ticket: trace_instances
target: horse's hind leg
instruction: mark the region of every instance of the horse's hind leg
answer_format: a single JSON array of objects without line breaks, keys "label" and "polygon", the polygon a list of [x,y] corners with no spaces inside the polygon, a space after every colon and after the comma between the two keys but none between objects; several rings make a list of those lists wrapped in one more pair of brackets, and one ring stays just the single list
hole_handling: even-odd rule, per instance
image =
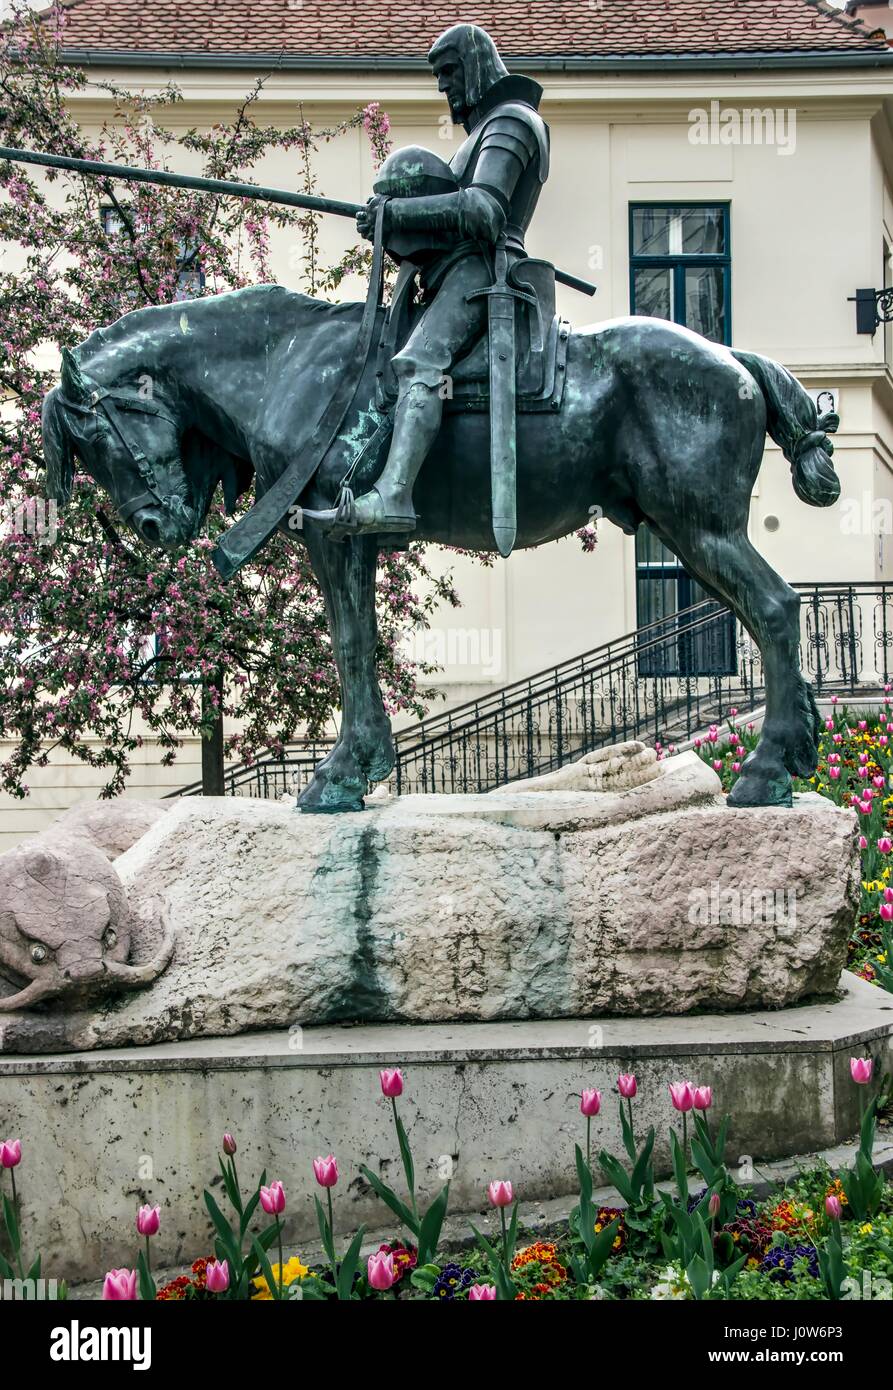
[{"label": "horse's hind leg", "polygon": [[745,761],[741,774],[729,798],[729,805],[740,807],[767,805],[792,805],[791,775],[810,776],[817,766],[819,721],[812,693],[799,671],[799,598],[754,548],[745,535],[699,532],[687,538],[684,548],[664,537],[696,577],[731,607],[760,648],[765,676],[766,713],[758,745]]},{"label": "horse's hind leg", "polygon": [[377,622],[375,608],[375,581],[378,551],[376,538],[360,537],[337,543],[328,540],[309,525],[305,537],[313,567],[324,594],[332,644],[341,686],[342,720],[338,743],[316,768],[312,781],[297,800],[301,812],[334,813],[364,809],[363,798],[371,781],[385,780],[394,765],[395,755],[390,723],[383,707],[376,671]]}]

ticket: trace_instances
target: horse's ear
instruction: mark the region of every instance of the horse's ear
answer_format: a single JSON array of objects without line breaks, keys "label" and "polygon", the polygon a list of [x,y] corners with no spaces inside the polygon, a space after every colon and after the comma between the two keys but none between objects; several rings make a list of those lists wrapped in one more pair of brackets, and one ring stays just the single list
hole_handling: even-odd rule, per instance
[{"label": "horse's ear", "polygon": [[91,388],[74,355],[68,348],[63,348],[61,356],[61,384],[63,392],[68,399],[79,404],[88,404],[91,394]]},{"label": "horse's ear", "polygon": [[65,505],[70,498],[74,473],[74,455],[71,441],[66,425],[57,389],[53,388],[45,398],[42,411],[42,436],[46,470],[45,492],[48,498],[55,498],[60,505]]}]

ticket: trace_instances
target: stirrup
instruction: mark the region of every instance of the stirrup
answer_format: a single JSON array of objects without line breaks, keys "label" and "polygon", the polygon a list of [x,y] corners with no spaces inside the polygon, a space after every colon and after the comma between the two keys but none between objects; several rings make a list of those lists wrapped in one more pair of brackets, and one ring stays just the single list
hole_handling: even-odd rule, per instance
[{"label": "stirrup", "polygon": [[[355,494],[350,487],[346,485],[341,490],[335,510],[332,524],[333,530],[344,536],[360,534],[376,535],[399,534],[409,534],[417,528],[418,518],[414,511],[410,514],[385,514],[375,521],[365,522],[358,520]],[[361,496],[368,497],[375,493],[384,508],[385,502],[376,485]]]}]

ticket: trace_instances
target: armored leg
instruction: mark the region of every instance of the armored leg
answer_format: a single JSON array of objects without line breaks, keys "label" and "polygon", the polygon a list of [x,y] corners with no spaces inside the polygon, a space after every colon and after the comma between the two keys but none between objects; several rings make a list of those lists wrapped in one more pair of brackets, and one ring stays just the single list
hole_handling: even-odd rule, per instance
[{"label": "armored leg", "polygon": [[486,288],[493,277],[484,256],[472,255],[452,266],[403,348],[392,360],[399,385],[392,440],[386,465],[374,488],[355,501],[353,517],[347,529],[352,533],[412,532],[417,522],[411,495],[416,477],[440,429],[443,407],[443,385],[454,362],[470,349],[486,325],[486,308],[481,298],[468,302],[466,296],[475,289]]}]

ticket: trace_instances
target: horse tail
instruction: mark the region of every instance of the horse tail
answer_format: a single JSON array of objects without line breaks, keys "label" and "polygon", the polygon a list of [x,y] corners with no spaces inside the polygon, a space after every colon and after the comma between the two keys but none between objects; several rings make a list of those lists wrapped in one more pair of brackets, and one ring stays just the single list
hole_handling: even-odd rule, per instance
[{"label": "horse tail", "polygon": [[841,486],[832,461],[833,445],[828,436],[839,428],[839,418],[834,411],[818,416],[815,403],[796,379],[781,365],[770,359],[756,354],[735,351],[732,355],[755,379],[764,397],[768,416],[767,427],[770,437],[781,449],[791,465],[794,490],[803,503],[823,507],[833,505],[840,496]]}]

